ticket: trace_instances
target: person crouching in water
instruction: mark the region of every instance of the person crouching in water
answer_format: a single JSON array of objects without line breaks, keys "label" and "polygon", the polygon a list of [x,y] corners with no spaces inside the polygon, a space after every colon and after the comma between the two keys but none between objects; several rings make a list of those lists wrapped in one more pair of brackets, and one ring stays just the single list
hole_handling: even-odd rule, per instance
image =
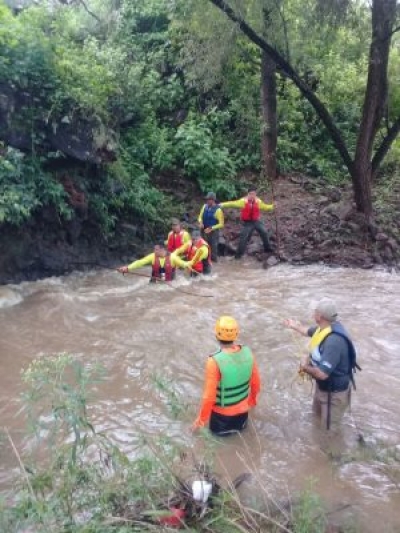
[{"label": "person crouching in water", "polygon": [[182,268],[189,268],[191,271],[191,276],[196,276],[199,274],[211,274],[211,250],[209,244],[202,238],[199,230],[195,229],[192,232],[191,240],[184,244],[171,255],[174,256],[186,255],[187,261],[186,262],[182,261],[183,265]]},{"label": "person crouching in water", "polygon": [[187,263],[179,257],[172,254],[170,255],[166,249],[164,243],[159,243],[154,246],[154,252],[141,259],[137,260],[126,266],[118,267],[118,272],[125,274],[147,265],[152,265],[152,270],[150,282],[164,281],[167,282],[172,281],[175,277],[176,267],[181,268],[187,268]]},{"label": "person crouching in water", "polygon": [[240,345],[235,342],[239,333],[238,325],[235,319],[229,316],[221,316],[217,321],[215,327],[216,337],[220,344],[220,349],[209,357],[206,364],[206,375],[202,403],[200,412],[192,427],[193,431],[204,426],[209,422],[209,428],[212,433],[221,436],[225,436],[243,430],[247,423],[248,411],[257,404],[257,397],[260,390],[260,377],[258,367],[251,349],[244,345]]}]

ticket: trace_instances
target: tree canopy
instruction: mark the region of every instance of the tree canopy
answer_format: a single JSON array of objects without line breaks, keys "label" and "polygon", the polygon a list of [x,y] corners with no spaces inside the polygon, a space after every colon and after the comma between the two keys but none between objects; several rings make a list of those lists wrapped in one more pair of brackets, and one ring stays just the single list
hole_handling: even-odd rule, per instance
[{"label": "tree canopy", "polygon": [[[271,130],[277,141],[263,148],[275,152],[277,173],[301,172],[336,184],[351,177],[358,209],[372,216],[371,186],[379,173],[398,172],[400,145],[396,140],[400,125],[400,56],[397,0],[374,0],[370,6],[360,1],[333,2],[286,0],[211,0],[207,2],[146,0],[75,0],[52,2],[42,1],[19,8],[0,4],[0,138],[2,142],[0,168],[0,223],[22,224],[45,205],[52,205],[62,217],[72,216],[62,178],[67,168],[77,186],[87,197],[91,215],[106,232],[112,232],[117,220],[132,216],[143,218],[152,226],[161,225],[172,209],[171,202],[156,186],[154,177],[178,175],[196,182],[203,191],[214,189],[222,199],[239,192],[242,186],[237,176],[249,171],[259,173],[263,165],[262,135]],[[271,86],[264,85],[264,98],[259,97],[267,58],[269,62]],[[276,92],[276,117],[264,112],[272,92]]]}]

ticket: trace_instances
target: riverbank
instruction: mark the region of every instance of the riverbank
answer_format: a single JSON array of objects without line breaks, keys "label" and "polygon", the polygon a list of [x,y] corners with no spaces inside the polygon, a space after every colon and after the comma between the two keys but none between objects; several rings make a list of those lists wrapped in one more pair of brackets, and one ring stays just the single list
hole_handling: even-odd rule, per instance
[{"label": "riverbank", "polygon": [[[286,262],[296,265],[322,263],[331,266],[370,268],[377,266],[397,270],[400,265],[400,232],[396,217],[400,207],[400,195],[391,190],[392,205],[380,201],[380,192],[376,193],[376,216],[374,224],[367,226],[363,216],[355,210],[350,185],[338,187],[300,175],[292,175],[279,178],[274,184],[273,195],[277,206],[274,212],[264,215],[274,249],[274,254],[264,255],[259,237],[254,234],[247,248],[247,253],[262,262],[264,267],[268,268],[280,262]],[[130,221],[118,225],[112,237],[105,237],[91,220],[77,214],[71,221],[61,223],[56,214],[50,211],[42,211],[31,223],[21,227],[3,226],[0,238],[0,284],[13,283],[59,275],[75,270],[123,264],[148,251],[152,246],[153,236],[148,235]],[[179,205],[185,205],[188,224],[194,224],[202,201],[202,196],[195,184],[179,176],[168,176],[157,179],[157,186]],[[240,212],[226,209],[226,225],[221,234],[220,253],[227,255],[235,253],[240,231]],[[261,195],[267,202],[272,202],[272,190],[267,186]],[[242,180],[248,183],[251,177]]]},{"label": "riverbank", "polygon": [[[271,239],[274,244],[275,257],[263,257],[260,238],[254,237],[248,248],[248,253],[263,261],[264,267],[273,266],[278,260],[297,265],[321,263],[331,266],[355,267],[368,269],[378,265],[391,269],[397,269],[400,264],[400,236],[394,208],[392,214],[388,208],[381,209],[377,206],[375,223],[367,225],[364,216],[355,209],[351,186],[337,187],[310,180],[300,175],[279,179],[274,185],[274,195],[277,206],[274,214],[267,215],[271,232]],[[230,244],[239,237],[238,214],[228,214],[227,219],[233,222],[232,226],[228,221],[224,237]]]}]

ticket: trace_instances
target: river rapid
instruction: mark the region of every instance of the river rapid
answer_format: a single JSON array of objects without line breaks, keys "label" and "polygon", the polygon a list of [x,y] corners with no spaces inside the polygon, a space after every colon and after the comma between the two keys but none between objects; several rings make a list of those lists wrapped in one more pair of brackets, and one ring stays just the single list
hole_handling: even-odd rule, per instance
[{"label": "river rapid", "polygon": [[[257,484],[261,482],[268,492],[281,498],[307,487],[313,479],[313,489],[320,494],[330,509],[344,509],[365,533],[392,533],[400,531],[400,489],[377,461],[361,459],[335,463],[323,450],[312,426],[310,385],[294,382],[300,354],[306,353],[307,341],[281,325],[284,317],[292,317],[311,324],[313,305],[326,295],[336,301],[341,319],[352,335],[357,348],[362,372],[356,374],[357,390],[352,397],[352,412],[345,415],[343,426],[346,450],[358,451],[357,437],[361,433],[366,443],[381,441],[400,446],[400,276],[386,272],[328,268],[320,265],[305,267],[279,266],[266,271],[249,259],[238,262],[223,257],[208,280],[188,280],[181,272],[172,287],[149,285],[145,277],[123,276],[111,270],[94,271],[34,282],[0,287],[0,404],[1,426],[8,429],[17,447],[22,450],[26,442],[23,437],[24,420],[17,413],[20,408],[19,395],[23,389],[19,375],[32,359],[67,351],[86,363],[100,362],[107,369],[105,381],[97,386],[96,399],[90,409],[90,416],[96,428],[105,432],[129,454],[134,455],[140,434],[169,436],[196,448],[202,437],[190,434],[190,425],[195,417],[201,396],[206,357],[217,348],[213,330],[215,321],[222,313],[234,316],[240,324],[240,341],[251,346],[257,358],[262,378],[262,388],[258,405],[251,415],[251,424],[241,437],[225,438],[218,447],[218,467],[221,474],[231,478],[250,469],[257,472]],[[154,374],[161,374],[174,382],[190,407],[183,420],[175,420],[154,384]],[[18,471],[18,462],[5,439],[0,444],[0,490],[9,490]]]}]

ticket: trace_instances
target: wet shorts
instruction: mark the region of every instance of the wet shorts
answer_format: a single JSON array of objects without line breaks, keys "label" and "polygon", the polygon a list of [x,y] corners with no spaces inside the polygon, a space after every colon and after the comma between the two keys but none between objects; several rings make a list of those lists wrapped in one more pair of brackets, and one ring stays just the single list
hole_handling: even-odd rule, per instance
[{"label": "wet shorts", "polygon": [[210,417],[209,428],[211,432],[217,435],[221,436],[225,436],[242,431],[246,427],[248,418],[248,412],[233,416],[226,416],[218,413],[212,412]]}]

